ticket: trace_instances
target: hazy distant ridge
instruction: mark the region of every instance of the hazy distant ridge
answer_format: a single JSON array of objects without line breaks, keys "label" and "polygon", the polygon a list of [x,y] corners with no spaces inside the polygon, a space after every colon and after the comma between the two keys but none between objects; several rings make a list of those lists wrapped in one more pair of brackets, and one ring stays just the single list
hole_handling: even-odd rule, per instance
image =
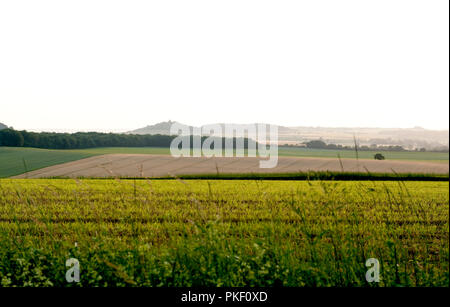
[{"label": "hazy distant ridge", "polygon": [[149,125],[145,127],[137,129],[132,131],[126,132],[126,134],[138,134],[142,135],[147,134],[156,135],[154,134],[170,135],[170,128],[173,124],[177,123],[185,127],[192,129],[192,127],[190,126],[184,125],[174,121],[169,121],[165,122],[161,122],[153,125]]},{"label": "hazy distant ridge", "polygon": [[[361,128],[331,127],[306,127],[302,126],[290,127],[278,126],[280,144],[299,144],[307,141],[321,139],[325,142],[346,145],[352,145],[354,141],[355,136],[361,145],[369,145],[373,144],[384,145],[399,145],[408,148],[434,148],[449,145],[449,130],[430,130],[419,127],[409,128]],[[146,127],[127,132],[129,134],[157,134],[170,135],[170,128],[174,121],[168,121],[146,126]],[[245,129],[251,124],[235,124],[235,126]],[[180,124],[191,129],[194,127]],[[218,125],[225,126],[222,123]]]}]

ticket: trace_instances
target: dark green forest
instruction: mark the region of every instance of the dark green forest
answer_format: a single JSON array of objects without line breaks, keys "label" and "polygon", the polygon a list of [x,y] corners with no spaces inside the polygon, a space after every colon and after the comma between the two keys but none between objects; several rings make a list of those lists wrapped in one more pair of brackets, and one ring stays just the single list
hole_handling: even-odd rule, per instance
[{"label": "dark green forest", "polygon": [[[146,135],[124,134],[90,132],[66,133],[59,133],[18,131],[9,128],[0,130],[0,146],[21,147],[28,147],[48,149],[81,149],[103,147],[170,147],[172,140],[177,136],[161,135]],[[244,148],[248,148],[249,142],[254,142],[253,140],[243,139],[244,143]],[[193,137],[190,136],[191,149],[194,146]],[[222,138],[222,148],[224,148],[226,138]],[[235,148],[238,143],[235,137],[233,143]],[[207,137],[201,137],[201,144],[202,144]]]}]

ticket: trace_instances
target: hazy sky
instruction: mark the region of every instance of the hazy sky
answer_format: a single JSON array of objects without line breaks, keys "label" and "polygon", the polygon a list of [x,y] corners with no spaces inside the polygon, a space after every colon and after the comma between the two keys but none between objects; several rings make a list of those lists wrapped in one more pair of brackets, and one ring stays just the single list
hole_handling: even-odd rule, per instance
[{"label": "hazy sky", "polygon": [[394,0],[316,1],[211,0],[199,1],[111,1],[40,1],[0,0],[0,121],[17,129],[74,130],[128,130],[171,119],[193,125],[221,122],[246,123],[263,122],[294,126],[423,127],[437,129],[449,129],[449,0],[402,1]]}]

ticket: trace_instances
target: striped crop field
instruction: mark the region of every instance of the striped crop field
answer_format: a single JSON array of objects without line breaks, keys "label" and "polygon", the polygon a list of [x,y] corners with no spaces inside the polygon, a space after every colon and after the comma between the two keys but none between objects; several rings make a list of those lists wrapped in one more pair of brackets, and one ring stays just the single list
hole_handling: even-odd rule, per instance
[{"label": "striped crop field", "polygon": [[[449,286],[449,182],[353,181],[181,180],[59,179],[0,179],[0,286],[274,286]],[[66,260],[75,257],[80,263],[80,283],[66,283]],[[366,260],[373,257],[380,263],[380,283],[369,283],[366,279]]]}]

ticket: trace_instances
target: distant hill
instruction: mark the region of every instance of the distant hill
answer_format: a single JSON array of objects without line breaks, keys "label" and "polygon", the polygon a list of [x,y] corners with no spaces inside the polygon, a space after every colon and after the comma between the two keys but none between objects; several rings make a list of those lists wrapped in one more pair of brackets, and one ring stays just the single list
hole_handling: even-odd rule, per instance
[{"label": "distant hill", "polygon": [[[153,135],[155,134],[170,135],[170,128],[172,124],[176,123],[182,126],[182,127],[190,129],[192,131],[193,128],[198,128],[207,127],[213,125],[220,125],[225,133],[225,124],[223,123],[214,124],[197,127],[185,125],[178,122],[170,120],[166,122],[161,122],[154,125],[149,125],[145,127],[130,131],[126,132],[126,134],[148,134]],[[287,133],[294,133],[295,131],[288,127],[278,126],[278,130],[280,134]],[[228,124],[226,125],[231,125],[237,128],[244,129],[249,129],[249,127],[254,127],[254,124]],[[227,137],[231,137],[233,136],[224,135]]]},{"label": "distant hill", "polygon": [[[154,125],[149,125],[145,127],[131,131],[125,133],[127,134],[138,134],[142,135],[147,134],[153,135],[157,134],[166,135],[170,135],[170,127],[177,122],[168,120],[170,121],[165,122],[161,122]],[[185,127],[191,128],[193,127],[189,126],[178,123],[179,124]]]},{"label": "distant hill", "polygon": [[[448,148],[449,144],[449,131],[426,130],[420,127],[408,128],[368,128],[322,127],[307,127],[303,126],[291,127],[278,126],[278,136],[279,144],[290,144],[294,145],[299,144],[313,140],[321,140],[330,144],[339,144],[353,146],[355,136],[359,144],[368,146],[375,144],[389,146],[402,146],[408,149],[423,148],[429,149]],[[129,134],[156,134],[169,135],[171,125],[176,122],[172,121],[168,121],[127,132]],[[243,129],[249,128],[250,124],[234,124],[234,126]],[[192,128],[194,127],[181,124],[182,126]],[[221,127],[223,128],[224,124],[220,122]],[[248,135],[249,138],[255,138],[251,135]],[[226,137],[232,137],[228,135],[223,135]]]},{"label": "distant hill", "polygon": [[8,128],[7,126],[0,122],[0,130]]}]

